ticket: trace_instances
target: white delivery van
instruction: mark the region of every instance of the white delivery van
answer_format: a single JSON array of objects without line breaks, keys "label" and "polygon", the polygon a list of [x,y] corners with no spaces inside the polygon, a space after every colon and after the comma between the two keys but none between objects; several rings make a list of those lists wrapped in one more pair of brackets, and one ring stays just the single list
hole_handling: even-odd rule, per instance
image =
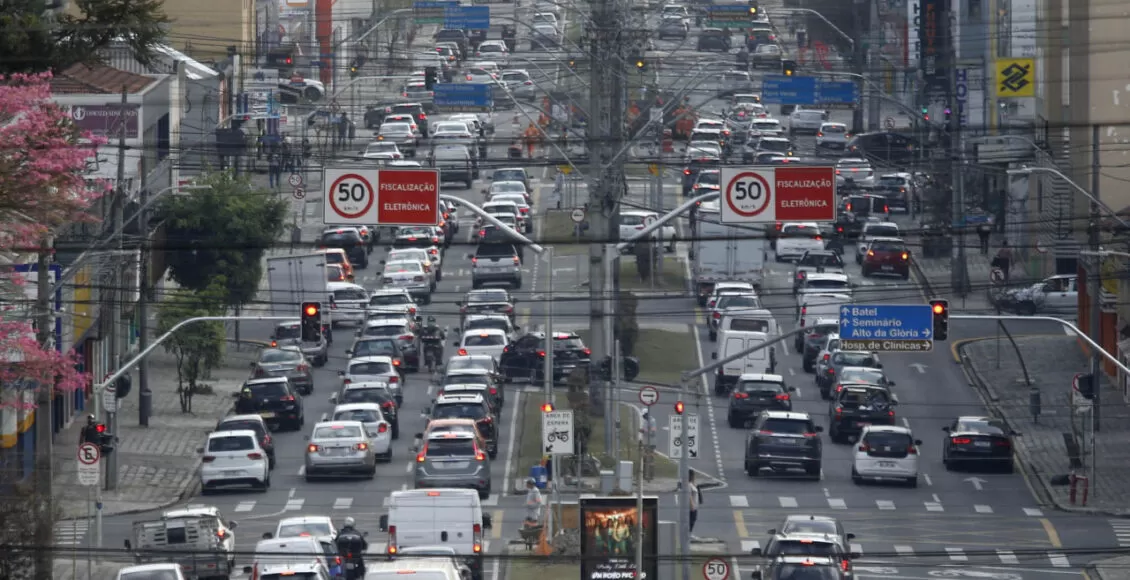
[{"label": "white delivery van", "polygon": [[[770,346],[748,354],[742,358],[725,364],[717,370],[714,391],[716,395],[724,396],[732,389],[742,374],[774,374],[776,365],[775,346]],[[764,332],[724,330],[719,333],[718,350],[711,356],[715,360],[723,360],[740,352],[771,340],[774,336]]]},{"label": "white delivery van", "polygon": [[780,328],[772,312],[766,309],[743,309],[726,312],[719,325],[719,333],[729,331],[762,332],[774,337],[780,336]]},{"label": "white delivery van", "polygon": [[470,566],[474,580],[481,580],[483,569],[483,557],[486,551],[484,531],[492,527],[490,515],[484,515],[477,490],[469,489],[436,488],[428,489],[394,491],[390,494],[388,502],[388,514],[380,517],[379,528],[388,534],[386,553],[390,556],[395,556],[401,548],[424,546],[445,546],[453,548],[456,554]]},{"label": "white delivery van", "polygon": [[[839,311],[840,307],[853,302],[852,296],[848,294],[834,293],[812,293],[804,295],[803,303],[799,303],[797,324],[800,329],[815,324],[818,319],[834,319],[838,320],[840,315]],[[803,350],[804,333],[798,333],[794,338],[794,350],[799,353]]]}]

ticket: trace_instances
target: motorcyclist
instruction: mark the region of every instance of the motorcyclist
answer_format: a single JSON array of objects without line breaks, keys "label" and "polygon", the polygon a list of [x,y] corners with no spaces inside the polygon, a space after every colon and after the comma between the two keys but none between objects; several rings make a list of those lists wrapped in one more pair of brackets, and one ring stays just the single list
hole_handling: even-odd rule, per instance
[{"label": "motorcyclist", "polygon": [[434,352],[434,360],[437,365],[443,360],[443,345],[446,338],[446,331],[439,326],[434,316],[429,316],[426,321],[425,325],[420,332],[420,339],[424,343],[425,361],[429,352]]},{"label": "motorcyclist", "polygon": [[334,541],[339,553],[343,557],[346,564],[345,579],[350,580],[363,578],[365,574],[365,567],[362,555],[368,550],[368,543],[363,534],[355,528],[355,519],[347,516]]}]

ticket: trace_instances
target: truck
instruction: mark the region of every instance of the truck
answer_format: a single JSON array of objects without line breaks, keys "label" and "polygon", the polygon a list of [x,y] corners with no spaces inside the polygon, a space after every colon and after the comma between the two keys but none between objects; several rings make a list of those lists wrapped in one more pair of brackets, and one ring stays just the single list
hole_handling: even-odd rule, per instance
[{"label": "truck", "polygon": [[171,562],[179,565],[185,577],[201,579],[211,578],[227,580],[232,572],[232,554],[229,547],[225,545],[224,536],[228,531],[217,517],[205,514],[197,515],[185,515],[133,522],[131,538],[125,541],[125,548],[132,553],[137,564]]},{"label": "truck", "polygon": [[[306,302],[328,302],[326,263],[324,254],[317,252],[267,258],[268,298],[272,315],[300,318],[301,303]],[[322,326],[329,326],[332,321],[328,318],[332,311],[327,303],[322,310]]]},{"label": "truck", "polygon": [[692,244],[688,256],[691,261],[691,276],[699,305],[704,306],[716,283],[726,281],[738,281],[749,282],[759,289],[763,279],[768,247],[763,228],[757,225],[741,226],[721,224],[720,205],[718,201],[703,202],[692,211],[690,222]]}]

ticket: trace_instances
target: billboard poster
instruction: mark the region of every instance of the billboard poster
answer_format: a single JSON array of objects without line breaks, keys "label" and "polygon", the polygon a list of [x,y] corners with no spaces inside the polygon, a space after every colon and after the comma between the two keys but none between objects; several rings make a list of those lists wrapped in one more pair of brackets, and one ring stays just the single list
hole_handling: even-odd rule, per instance
[{"label": "billboard poster", "polygon": [[946,55],[951,53],[949,30],[950,26],[946,0],[920,0],[919,59],[926,91],[930,93],[944,92],[949,85]]},{"label": "billboard poster", "polygon": [[[658,576],[658,498],[646,496],[643,500],[643,513],[638,509],[636,497],[583,497],[580,501],[581,539],[581,580],[627,580],[639,578],[643,580],[656,580]],[[635,562],[637,541],[642,541],[644,569],[637,577]],[[637,538],[637,525],[642,520],[643,529],[642,538]]]}]

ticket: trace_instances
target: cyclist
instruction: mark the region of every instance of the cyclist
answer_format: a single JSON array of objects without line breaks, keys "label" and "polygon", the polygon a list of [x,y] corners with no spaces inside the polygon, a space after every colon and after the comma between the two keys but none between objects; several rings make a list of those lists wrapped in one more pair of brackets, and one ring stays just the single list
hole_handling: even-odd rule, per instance
[{"label": "cyclist", "polygon": [[434,316],[429,316],[424,327],[419,334],[424,347],[424,352],[425,364],[430,370],[442,362],[444,353],[443,348],[443,343],[446,339],[446,331],[438,326],[437,322]]}]

